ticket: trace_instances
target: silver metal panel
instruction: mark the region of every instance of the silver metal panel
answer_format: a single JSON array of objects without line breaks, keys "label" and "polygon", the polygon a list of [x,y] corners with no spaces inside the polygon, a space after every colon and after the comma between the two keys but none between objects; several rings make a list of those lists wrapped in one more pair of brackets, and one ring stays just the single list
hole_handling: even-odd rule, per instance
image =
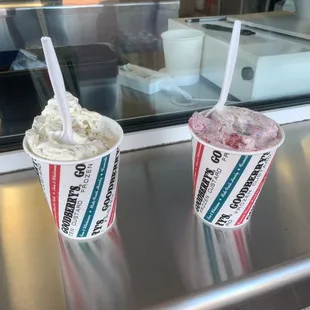
[{"label": "silver metal panel", "polygon": [[192,205],[191,160],[191,144],[185,143],[122,154],[116,227],[104,236],[89,242],[73,242],[58,235],[39,184],[33,171],[28,171],[0,176],[0,308],[16,310],[67,309],[141,309],[152,307],[163,309],[216,309],[245,301],[308,277],[310,273],[310,245],[308,241],[310,232],[309,186],[310,180],[310,146],[309,121],[285,126],[287,139],[278,153],[249,225],[239,230],[219,231],[204,225],[193,216]]},{"label": "silver metal panel", "polygon": [[297,38],[309,40],[310,38],[310,19],[304,19],[302,18],[294,12],[280,11],[274,11],[276,12],[261,13],[241,15],[237,15],[228,18],[228,22],[229,21],[241,20],[243,24],[251,27],[273,32],[290,36]]}]

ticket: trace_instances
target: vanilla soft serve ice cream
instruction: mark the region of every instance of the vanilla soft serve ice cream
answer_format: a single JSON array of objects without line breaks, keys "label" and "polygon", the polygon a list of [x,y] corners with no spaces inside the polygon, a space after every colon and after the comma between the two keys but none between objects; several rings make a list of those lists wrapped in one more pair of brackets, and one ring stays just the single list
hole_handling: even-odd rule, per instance
[{"label": "vanilla soft serve ice cream", "polygon": [[57,101],[55,98],[50,99],[47,105],[40,116],[35,117],[32,127],[25,134],[29,149],[36,155],[42,158],[53,160],[67,161],[87,159],[100,154],[108,150],[114,146],[118,138],[105,121],[105,117],[96,112],[89,111],[80,105],[77,98],[67,92],[67,97],[72,121],[73,137],[75,143],[71,145],[61,143],[60,139],[63,127],[62,120]]}]

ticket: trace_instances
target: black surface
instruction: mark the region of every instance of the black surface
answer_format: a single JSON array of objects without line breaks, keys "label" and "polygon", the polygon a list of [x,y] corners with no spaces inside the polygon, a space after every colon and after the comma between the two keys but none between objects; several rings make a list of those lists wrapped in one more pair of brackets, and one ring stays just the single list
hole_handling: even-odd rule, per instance
[{"label": "black surface", "polygon": [[[106,87],[106,85],[116,85],[116,81],[118,73],[118,68],[117,57],[109,45],[103,44],[94,44],[90,45],[85,45],[65,47],[56,47],[55,50],[59,61],[65,84],[67,90],[80,99],[81,105],[87,108],[95,110],[100,113],[104,112],[106,108],[111,109],[111,105],[116,105],[116,99],[113,95],[113,89]],[[18,51],[11,51],[10,53],[4,52],[0,52],[1,66],[4,69],[0,73],[0,114],[2,131],[6,131],[7,127],[11,127],[13,123],[18,121],[23,122],[32,121],[35,116],[39,114],[46,104],[47,100],[53,96],[51,84],[48,75],[47,69],[34,69],[28,70],[27,67],[23,70],[13,71],[11,65],[18,55]],[[43,49],[26,50],[34,57],[31,58],[44,62]],[[110,99],[108,103],[109,107],[105,107],[101,104],[97,108],[93,106],[99,98],[104,98],[108,95]],[[27,64],[27,60],[25,60],[25,67]],[[28,128],[24,128],[23,132]]]},{"label": "black surface", "polygon": [[[202,27],[207,28],[205,29],[211,30],[227,32],[232,33],[232,29],[231,27],[227,27],[218,25],[210,24],[203,24]],[[241,29],[240,34],[243,36],[249,36],[257,34],[253,31],[248,29]]]}]

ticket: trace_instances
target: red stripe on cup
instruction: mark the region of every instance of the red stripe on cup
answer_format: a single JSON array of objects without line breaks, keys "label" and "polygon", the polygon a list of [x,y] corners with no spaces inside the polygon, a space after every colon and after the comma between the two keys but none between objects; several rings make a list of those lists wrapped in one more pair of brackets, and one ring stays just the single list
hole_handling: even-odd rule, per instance
[{"label": "red stripe on cup", "polygon": [[65,246],[61,237],[59,237],[59,241],[62,255],[64,264],[65,265],[64,270],[68,277],[69,283],[67,284],[70,289],[72,288],[72,292],[74,296],[75,297],[71,299],[74,301],[75,305],[73,309],[81,310],[86,308],[83,307],[83,300],[81,297],[81,291],[82,291],[79,287],[79,279],[75,275],[75,271],[71,264],[72,260],[70,258],[68,254]]},{"label": "red stripe on cup", "polygon": [[196,185],[199,171],[202,157],[204,149],[204,147],[201,143],[197,142],[195,157],[194,164],[193,182],[193,186],[194,194],[195,194]]},{"label": "red stripe on cup", "polygon": [[49,165],[49,176],[50,196],[51,206],[52,212],[57,226],[59,229],[59,193],[60,173],[60,165]]},{"label": "red stripe on cup", "polygon": [[234,233],[235,239],[237,246],[238,252],[242,266],[243,270],[243,273],[247,272],[249,268],[248,265],[248,257],[247,252],[245,248],[245,241],[243,237],[243,231],[237,230],[235,230]]},{"label": "red stripe on cup", "polygon": [[255,202],[263,186],[269,172],[271,165],[270,165],[257,189],[250,201],[248,205],[237,221],[234,226],[239,225],[243,223],[246,217],[251,210],[253,205]]},{"label": "red stripe on cup", "polygon": [[114,228],[111,228],[108,232],[108,234],[111,239],[116,246],[122,250],[122,245],[120,237],[114,225]]},{"label": "red stripe on cup", "polygon": [[109,227],[113,222],[115,215],[116,208],[117,196],[117,188],[116,191],[115,196],[112,208],[110,217],[108,223],[107,227]]}]

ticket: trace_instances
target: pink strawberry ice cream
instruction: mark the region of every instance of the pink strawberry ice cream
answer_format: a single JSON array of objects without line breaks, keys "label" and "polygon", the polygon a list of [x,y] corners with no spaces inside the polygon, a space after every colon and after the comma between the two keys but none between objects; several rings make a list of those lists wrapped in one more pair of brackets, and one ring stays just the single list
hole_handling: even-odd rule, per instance
[{"label": "pink strawberry ice cream", "polygon": [[245,108],[231,107],[224,107],[223,109],[213,111],[209,116],[208,112],[201,113],[195,112],[189,121],[189,125],[192,130],[199,138],[208,143],[227,149],[233,149],[247,152],[263,150],[277,145],[282,140],[282,132],[276,122],[262,114]]}]

